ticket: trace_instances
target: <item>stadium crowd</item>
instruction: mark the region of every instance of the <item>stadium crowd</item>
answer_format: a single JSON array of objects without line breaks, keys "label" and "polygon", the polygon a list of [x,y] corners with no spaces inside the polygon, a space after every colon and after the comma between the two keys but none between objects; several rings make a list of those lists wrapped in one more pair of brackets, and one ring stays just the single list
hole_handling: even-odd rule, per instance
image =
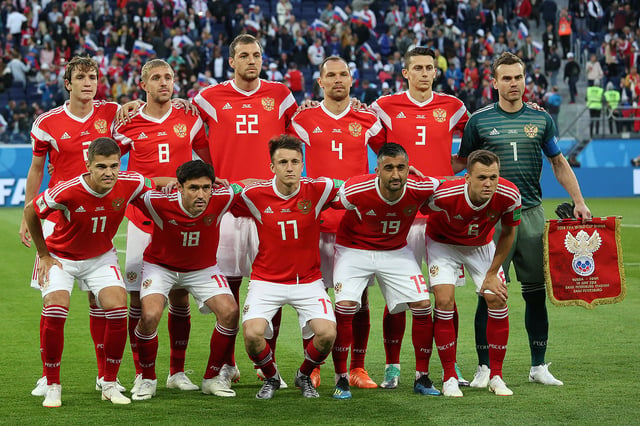
[{"label": "stadium crowd", "polygon": [[[525,97],[558,111],[557,98],[549,104],[552,87],[558,85],[559,75],[571,84],[583,73],[579,67],[576,75],[562,74],[562,61],[575,49],[577,63],[586,63],[586,55],[594,54],[603,71],[599,82],[604,88],[610,82],[621,95],[621,103],[634,104],[640,92],[640,83],[626,77],[637,64],[637,42],[638,16],[634,2],[571,0],[568,8],[560,9],[555,0],[453,1],[317,1],[261,0],[241,1],[168,0],[130,1],[125,0],[65,1],[46,1],[5,0],[0,3],[0,67],[4,70],[0,82],[1,102],[0,141],[11,143],[25,143],[34,118],[51,107],[63,103],[66,95],[62,77],[65,64],[76,54],[90,55],[99,62],[101,75],[97,98],[124,102],[142,97],[139,69],[146,60],[156,57],[166,59],[177,71],[175,95],[191,99],[202,87],[228,79],[232,72],[227,63],[229,41],[242,32],[257,36],[265,46],[262,78],[286,81],[299,101],[305,97],[318,99],[323,96],[315,81],[318,65],[325,56],[340,55],[350,63],[354,79],[353,94],[368,104],[379,95],[406,90],[406,83],[401,74],[402,56],[411,47],[419,45],[435,48],[438,56],[436,90],[458,96],[471,112],[498,99],[489,82],[491,61],[505,50],[515,53],[525,61],[531,76]],[[528,29],[534,24],[546,28],[541,40],[533,40]],[[543,71],[533,66],[543,63]],[[536,60],[540,52],[545,60]]]}]

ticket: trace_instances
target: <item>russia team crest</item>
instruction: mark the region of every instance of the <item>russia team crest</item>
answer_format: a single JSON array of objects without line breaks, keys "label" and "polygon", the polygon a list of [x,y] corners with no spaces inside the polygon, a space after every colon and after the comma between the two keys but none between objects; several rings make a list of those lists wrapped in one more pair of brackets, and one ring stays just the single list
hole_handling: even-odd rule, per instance
[{"label": "russia team crest", "polygon": [[592,218],[587,224],[582,224],[580,220],[547,220],[544,238],[544,266],[547,289],[552,303],[559,306],[579,305],[591,309],[598,304],[618,303],[624,299],[626,291],[619,227],[621,218],[617,217]]},{"label": "russia team crest", "polygon": [[274,98],[266,97],[264,98],[262,98],[261,102],[263,107],[265,111],[272,111],[275,107],[275,102]]},{"label": "russia team crest", "polygon": [[356,122],[353,122],[348,125],[350,134],[354,137],[359,137],[361,134],[362,130],[362,126],[361,124]]},{"label": "russia team crest", "polygon": [[107,133],[108,128],[107,121],[104,119],[99,119],[94,122],[94,126],[97,132],[101,134],[103,134]]},{"label": "russia team crest", "polygon": [[173,128],[174,132],[178,137],[183,138],[187,135],[187,127],[184,123],[175,124]]},{"label": "russia team crest", "polygon": [[528,124],[524,126],[524,129],[523,129],[527,137],[532,138],[536,137],[536,136],[538,132],[538,128],[536,125],[532,124]]},{"label": "russia team crest", "polygon": [[433,110],[433,116],[436,122],[441,123],[445,122],[447,115],[447,111],[441,108],[436,108],[438,109]]}]

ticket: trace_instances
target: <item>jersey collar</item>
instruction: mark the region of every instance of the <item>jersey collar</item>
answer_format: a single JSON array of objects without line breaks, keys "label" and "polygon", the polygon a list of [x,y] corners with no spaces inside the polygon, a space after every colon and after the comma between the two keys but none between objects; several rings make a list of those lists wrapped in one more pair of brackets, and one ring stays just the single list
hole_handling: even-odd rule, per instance
[{"label": "jersey collar", "polygon": [[376,191],[381,200],[383,200],[386,204],[390,205],[394,205],[401,201],[403,199],[406,192],[406,183],[404,186],[402,191],[402,195],[396,200],[394,201],[390,201],[385,198],[382,194],[380,190],[379,181],[379,177],[375,176],[375,185]]},{"label": "jersey collar", "polygon": [[486,202],[479,206],[476,206],[470,199],[468,192],[468,185],[466,182],[464,185],[464,190],[465,202],[466,200],[468,206],[475,211],[480,211],[487,207],[487,206],[491,201],[493,197],[493,194]]},{"label": "jersey collar", "polygon": [[405,91],[407,97],[411,102],[420,107],[423,107],[432,102],[434,98],[434,92],[432,91],[431,97],[424,101],[425,102],[420,102],[412,97],[408,89],[407,91]]},{"label": "jersey collar", "polygon": [[64,104],[63,107],[66,114],[71,118],[76,121],[83,123],[89,120],[94,113],[95,109],[92,101],[92,106],[91,110],[87,115],[83,117],[79,117],[73,114],[68,107],[69,103],[68,99]]},{"label": "jersey collar", "polygon": [[286,195],[285,195],[279,192],[277,188],[276,181],[276,177],[274,176],[272,180],[272,188],[275,194],[279,197],[285,200],[288,200],[294,198],[300,191],[301,185],[302,187],[302,183],[301,180],[298,187],[292,194]]},{"label": "jersey collar", "polygon": [[231,84],[234,89],[239,93],[245,96],[250,96],[254,94],[259,90],[260,90],[262,83],[262,79],[258,79],[259,81],[258,85],[255,90],[250,91],[246,91],[241,89],[236,85],[235,80],[231,79]]},{"label": "jersey collar", "polygon": [[338,120],[342,118],[347,115],[350,109],[350,105],[347,106],[344,111],[337,115],[332,113],[325,105],[324,100],[319,104],[324,112],[330,117],[336,120]]}]

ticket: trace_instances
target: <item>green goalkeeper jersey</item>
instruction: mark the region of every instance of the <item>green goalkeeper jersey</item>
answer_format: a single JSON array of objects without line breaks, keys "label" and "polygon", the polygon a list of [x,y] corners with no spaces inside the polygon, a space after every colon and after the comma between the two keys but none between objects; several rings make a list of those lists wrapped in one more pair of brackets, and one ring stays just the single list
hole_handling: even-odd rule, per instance
[{"label": "green goalkeeper jersey", "polygon": [[473,150],[484,149],[494,152],[500,159],[500,176],[516,184],[522,196],[522,205],[524,209],[536,206],[541,203],[541,192],[540,179],[542,167],[542,152],[549,158],[562,154],[557,144],[555,124],[548,113],[533,108],[525,104],[522,109],[514,113],[507,113],[496,103],[487,106],[475,112],[471,117],[465,127],[458,156],[465,159]]}]

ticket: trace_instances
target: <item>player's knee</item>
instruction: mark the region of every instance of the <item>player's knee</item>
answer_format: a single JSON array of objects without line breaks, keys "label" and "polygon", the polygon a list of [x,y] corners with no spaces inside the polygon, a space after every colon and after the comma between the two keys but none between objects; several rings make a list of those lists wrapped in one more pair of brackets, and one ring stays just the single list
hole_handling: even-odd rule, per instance
[{"label": "player's knee", "polygon": [[455,302],[455,298],[453,294],[440,294],[436,293],[435,302],[435,308],[441,310],[450,311],[454,310]]},{"label": "player's knee", "polygon": [[488,308],[493,310],[497,309],[501,309],[505,307],[506,306],[506,302],[501,299],[497,296],[494,294],[486,293],[485,292],[484,297],[487,303]]},{"label": "player's knee", "polygon": [[414,302],[408,303],[409,308],[414,309],[422,309],[430,307],[430,302],[427,298],[427,300],[425,300]]},{"label": "player's knee", "polygon": [[224,328],[234,329],[238,326],[239,312],[238,306],[234,302],[233,304],[229,303],[222,307],[217,314],[217,320]]},{"label": "player's knee", "polygon": [[330,351],[333,346],[337,333],[336,324],[327,320],[327,324],[317,327],[314,340],[314,344],[319,351],[327,353],[326,352]]},{"label": "player's knee", "polygon": [[139,330],[144,334],[151,334],[156,330],[162,315],[162,309],[145,309],[142,313],[141,318],[138,325]]},{"label": "player's knee", "polygon": [[70,304],[70,295],[68,291],[64,290],[58,290],[60,291],[55,291],[44,296],[43,300],[43,304],[45,307],[53,305],[61,306],[69,308]]},{"label": "player's knee", "polygon": [[264,342],[265,325],[259,323],[264,320],[250,320],[244,322],[243,327],[243,333],[245,344],[247,351],[251,354],[260,352],[260,349]]}]

